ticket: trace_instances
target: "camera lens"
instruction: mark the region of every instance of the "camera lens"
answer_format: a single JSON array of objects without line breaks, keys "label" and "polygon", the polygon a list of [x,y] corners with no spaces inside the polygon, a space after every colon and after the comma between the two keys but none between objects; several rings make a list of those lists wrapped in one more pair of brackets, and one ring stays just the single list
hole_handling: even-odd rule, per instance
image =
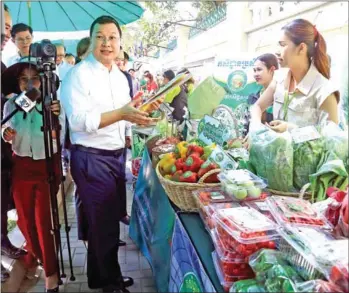
[{"label": "camera lens", "polygon": [[43,45],[42,49],[44,54],[48,57],[53,57],[55,56],[56,48],[53,44],[49,43],[47,43]]}]

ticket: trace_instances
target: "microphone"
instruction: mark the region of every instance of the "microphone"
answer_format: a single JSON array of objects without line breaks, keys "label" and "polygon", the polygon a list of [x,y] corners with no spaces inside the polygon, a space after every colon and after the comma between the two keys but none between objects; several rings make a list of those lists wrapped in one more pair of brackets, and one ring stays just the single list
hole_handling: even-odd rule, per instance
[{"label": "microphone", "polygon": [[21,111],[28,113],[36,106],[36,101],[41,95],[41,91],[35,88],[31,88],[28,92],[23,92],[14,98],[14,103],[16,107],[17,108],[13,111],[6,117],[1,121],[1,125],[5,124],[8,121],[18,112]]}]

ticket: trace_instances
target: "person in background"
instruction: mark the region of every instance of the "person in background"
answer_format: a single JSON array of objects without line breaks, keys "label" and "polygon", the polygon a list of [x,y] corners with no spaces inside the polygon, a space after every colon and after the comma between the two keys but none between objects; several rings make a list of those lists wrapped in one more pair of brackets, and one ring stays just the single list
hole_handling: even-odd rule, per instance
[{"label": "person in background", "polygon": [[[16,259],[26,254],[27,252],[12,245],[8,237],[8,218],[7,214],[9,206],[11,199],[11,179],[12,157],[11,145],[1,138],[1,254],[9,257],[13,259]],[[6,43],[8,42],[11,37],[12,19],[8,7],[4,4],[4,13],[5,33],[1,41],[1,52],[5,47]],[[1,263],[1,282],[6,281],[10,275],[6,269]],[[1,92],[1,109],[3,109],[7,100]],[[1,76],[6,69],[5,64],[1,61]],[[1,119],[3,119],[3,113],[1,110]]]},{"label": "person in background", "polygon": [[328,113],[328,119],[338,124],[338,114],[339,92],[330,81],[330,70],[328,56],[326,52],[326,43],[323,37],[313,24],[306,20],[302,19],[296,19],[283,27],[281,36],[279,42],[279,49],[276,55],[281,67],[289,68],[287,75],[276,76],[255,104],[251,109],[251,118],[250,129],[257,127],[261,122],[263,112],[273,104],[273,115],[275,120],[268,124],[275,131],[282,132],[299,127],[317,124],[319,120],[321,112]]},{"label": "person in background", "polygon": [[18,50],[17,54],[12,57],[8,59],[7,65],[8,67],[19,62],[21,58],[28,56],[30,51],[30,45],[32,44],[33,36],[33,31],[31,27],[23,23],[18,23],[13,26],[11,31],[11,35],[12,41],[16,46]]},{"label": "person in background", "polygon": [[125,76],[128,82],[130,90],[130,95],[131,99],[132,99],[135,93],[133,91],[132,78],[130,74],[125,70],[126,66],[126,62],[125,53],[122,48],[121,46],[119,54],[115,60],[116,65],[117,65],[120,70]]},{"label": "person in background", "polygon": [[146,90],[147,90],[149,94],[153,94],[158,90],[158,86],[154,80],[154,78],[152,74],[148,71],[144,74],[145,79],[147,83],[146,86]]},{"label": "person in background", "polygon": [[[26,277],[33,279],[40,261],[43,265],[46,276],[45,280],[46,292],[58,292],[57,257],[52,233],[49,186],[47,175],[46,157],[43,137],[44,133],[40,130],[43,124],[42,113],[42,103],[37,103],[33,111],[26,113],[19,112],[11,118],[4,127],[3,136],[4,141],[12,142],[13,157],[12,182],[13,195],[18,216],[18,226],[26,241],[25,249],[29,252],[22,258],[24,266],[27,270]],[[31,62],[23,62],[17,63],[6,69],[1,78],[4,94],[19,94],[24,91],[28,91],[29,87],[40,88],[41,84],[39,73],[36,68],[36,58],[30,57]],[[59,158],[56,151],[53,155],[54,161],[55,179],[53,183],[56,195],[60,184],[60,175]],[[15,108],[14,98],[5,103],[4,116],[9,115]],[[51,103],[50,108],[53,114],[58,116],[60,112],[60,104],[58,100]],[[60,123],[64,127],[64,117],[60,117]],[[56,138],[54,130],[51,137]]]},{"label": "person in background", "polygon": [[69,70],[73,67],[73,66],[68,63],[64,60],[66,54],[66,50],[64,45],[60,43],[56,44],[55,44],[57,52],[56,58],[56,62],[57,68],[56,66],[56,71],[58,71],[58,75],[60,79],[60,81],[64,80],[64,78]]},{"label": "person in background", "polygon": [[85,37],[78,42],[77,47],[77,53],[76,64],[77,64],[86,58],[87,55],[89,54],[90,50],[89,51],[91,40],[90,42],[90,37]]},{"label": "person in background", "polygon": [[[82,201],[83,209],[88,222],[88,245],[87,270],[88,286],[92,289],[102,288],[104,292],[130,292],[125,288],[133,284],[132,278],[122,277],[118,257],[120,230],[119,222],[124,208],[120,196],[125,188],[125,169],[123,156],[125,145],[125,129],[126,121],[146,126],[153,123],[153,119],[149,118],[147,113],[137,110],[136,107],[141,103],[141,99],[131,101],[127,80],[124,75],[115,64],[115,59],[119,55],[122,32],[120,26],[116,20],[109,16],[99,16],[90,26],[91,52],[87,58],[69,71],[62,86],[61,94],[62,104],[69,121],[71,143],[71,173],[77,187],[77,191]],[[160,105],[155,104],[154,109]]]},{"label": "person in background", "polygon": [[136,73],[134,69],[132,68],[128,70],[128,72],[130,75],[132,79],[132,81],[133,93],[136,94],[139,90],[140,92],[140,84],[136,76]]},{"label": "person in background", "polygon": [[[187,93],[188,97],[190,96],[193,91],[195,86],[195,82],[194,78],[189,79],[184,85],[185,91]],[[190,71],[186,68],[182,68],[182,69],[178,71],[177,75],[184,73],[190,73]]]},{"label": "person in background", "polygon": [[[274,54],[267,53],[260,56],[256,58],[254,65],[253,71],[254,73],[254,77],[257,83],[263,87],[258,93],[250,95],[248,98],[248,103],[251,105],[255,104],[260,97],[273,80],[275,70],[279,68],[278,60]],[[265,122],[270,123],[273,119],[273,108],[271,105],[262,115],[262,123],[264,124]]]},{"label": "person in background", "polygon": [[[185,90],[184,86],[175,86],[165,97],[164,102],[169,103],[170,106],[174,109],[172,113],[173,118],[178,121],[182,122],[184,118],[185,112],[184,108],[187,107],[187,94]],[[167,84],[176,77],[172,70],[168,70],[163,73],[163,82],[165,86]]]},{"label": "person in background", "polygon": [[66,53],[65,57],[64,61],[65,59],[65,62],[73,66],[75,65],[76,59],[75,61],[75,57],[74,55],[70,53]]}]

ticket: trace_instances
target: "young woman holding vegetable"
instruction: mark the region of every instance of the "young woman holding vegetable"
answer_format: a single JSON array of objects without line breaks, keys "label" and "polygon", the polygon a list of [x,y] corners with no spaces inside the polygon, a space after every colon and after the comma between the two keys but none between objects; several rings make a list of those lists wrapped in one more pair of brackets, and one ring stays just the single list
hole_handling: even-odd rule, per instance
[{"label": "young woman holding vegetable", "polygon": [[313,125],[317,123],[321,112],[326,112],[328,115],[328,119],[338,124],[338,113],[339,93],[329,80],[330,74],[330,69],[328,56],[326,52],[326,43],[323,37],[318,31],[315,26],[308,21],[303,19],[297,19],[282,28],[282,33],[279,43],[279,49],[276,55],[278,59],[280,66],[289,68],[288,74],[274,79],[256,103],[251,109],[251,128],[261,123],[262,114],[267,108],[273,104],[273,112],[274,120],[269,123],[270,128],[277,132],[281,132],[298,127],[303,127],[309,125]]}]

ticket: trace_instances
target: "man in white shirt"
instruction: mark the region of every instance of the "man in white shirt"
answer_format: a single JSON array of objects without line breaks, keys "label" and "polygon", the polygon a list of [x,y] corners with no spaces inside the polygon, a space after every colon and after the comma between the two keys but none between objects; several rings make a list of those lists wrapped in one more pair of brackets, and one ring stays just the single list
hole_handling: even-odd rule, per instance
[{"label": "man in white shirt", "polygon": [[12,27],[11,33],[11,37],[12,41],[16,46],[18,50],[17,54],[7,60],[7,66],[8,67],[19,62],[21,58],[28,56],[30,52],[30,45],[32,44],[33,36],[33,31],[31,27],[23,23],[18,23]]},{"label": "man in white shirt", "polygon": [[55,44],[57,52],[56,58],[56,62],[57,70],[59,73],[60,80],[62,81],[68,72],[73,66],[66,62],[64,60],[66,52],[65,48],[63,44]]},{"label": "man in white shirt", "polygon": [[120,49],[121,29],[116,20],[109,16],[101,16],[92,23],[90,30],[91,45],[92,51],[88,57],[69,71],[62,85],[61,96],[61,101],[69,122],[71,143],[71,172],[87,218],[88,226],[88,251],[87,270],[88,284],[91,289],[102,288],[104,292],[129,292],[124,288],[133,284],[133,279],[122,277],[118,259],[118,251],[120,231],[119,221],[122,216],[123,207],[120,198],[125,186],[125,163],[123,157],[125,142],[125,129],[127,121],[143,125],[147,125],[152,122],[147,113],[135,109],[141,100],[131,101],[127,79],[114,63]]}]

